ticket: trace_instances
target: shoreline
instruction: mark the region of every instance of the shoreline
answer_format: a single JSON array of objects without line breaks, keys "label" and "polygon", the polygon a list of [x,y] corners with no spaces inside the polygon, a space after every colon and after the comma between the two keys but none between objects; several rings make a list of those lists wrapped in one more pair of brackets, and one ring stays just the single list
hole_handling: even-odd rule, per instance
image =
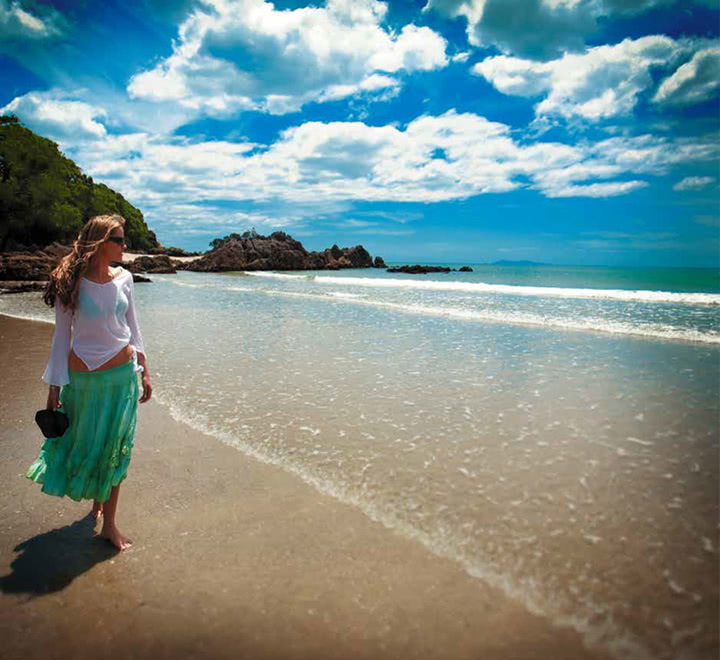
[{"label": "shoreline", "polygon": [[0,402],[5,459],[0,465],[3,493],[0,498],[2,565],[0,569],[0,628],[6,658],[174,658],[182,655],[200,658],[416,659],[600,659],[609,655],[585,649],[579,632],[554,626],[479,579],[469,576],[456,562],[436,556],[420,544],[374,522],[357,509],[321,493],[283,469],[258,461],[174,419],[167,408],[153,401],[139,408],[137,436],[128,478],[121,491],[118,519],[121,530],[136,542],[122,554],[92,536],[92,527],[84,517],[91,505],[43,495],[23,474],[42,442],[32,420],[47,395],[41,378],[53,330],[45,323],[0,315],[0,358],[7,374]]}]

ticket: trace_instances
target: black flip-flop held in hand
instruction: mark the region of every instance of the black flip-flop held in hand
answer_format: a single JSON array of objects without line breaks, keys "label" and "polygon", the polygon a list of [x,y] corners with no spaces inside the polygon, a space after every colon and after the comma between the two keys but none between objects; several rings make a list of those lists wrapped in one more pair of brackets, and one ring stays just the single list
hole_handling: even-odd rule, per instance
[{"label": "black flip-flop held in hand", "polygon": [[47,438],[57,438],[62,436],[69,426],[69,420],[66,414],[60,411],[47,409],[43,409],[36,412],[35,416],[35,420],[43,434]]}]

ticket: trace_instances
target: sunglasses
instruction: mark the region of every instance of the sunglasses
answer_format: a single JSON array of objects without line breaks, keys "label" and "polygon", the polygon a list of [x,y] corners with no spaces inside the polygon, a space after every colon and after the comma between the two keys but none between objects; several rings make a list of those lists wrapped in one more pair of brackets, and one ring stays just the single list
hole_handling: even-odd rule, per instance
[{"label": "sunglasses", "polygon": [[122,246],[125,242],[125,241],[124,237],[110,236],[105,240],[116,243],[118,245]]}]

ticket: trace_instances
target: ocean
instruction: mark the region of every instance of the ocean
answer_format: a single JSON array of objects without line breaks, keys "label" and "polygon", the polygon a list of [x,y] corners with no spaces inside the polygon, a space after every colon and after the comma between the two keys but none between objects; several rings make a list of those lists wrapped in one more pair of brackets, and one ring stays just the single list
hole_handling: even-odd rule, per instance
[{"label": "ocean", "polygon": [[[157,398],[174,416],[249,455],[291,471],[317,489],[350,504],[400,534],[412,538],[558,624],[582,631],[588,644],[608,649],[615,658],[716,658],[718,645],[718,460],[720,444],[720,282],[715,270],[473,265],[474,272],[414,276],[369,270],[152,275],[153,284],[137,285],[137,304]],[[0,297],[0,313],[52,321],[36,293]]]}]

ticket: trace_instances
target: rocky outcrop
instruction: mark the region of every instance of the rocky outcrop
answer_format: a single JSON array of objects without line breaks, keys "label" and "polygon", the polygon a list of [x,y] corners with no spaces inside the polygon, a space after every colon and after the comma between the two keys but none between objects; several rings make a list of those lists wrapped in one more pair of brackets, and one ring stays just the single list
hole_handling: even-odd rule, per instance
[{"label": "rocky outcrop", "polygon": [[247,238],[229,239],[199,259],[188,263],[177,265],[178,269],[203,272],[273,270],[335,270],[343,268],[366,268],[372,266],[372,256],[360,245],[349,248],[341,248],[335,245],[321,252],[308,252],[301,243],[282,232],[275,232],[268,237],[258,236]]},{"label": "rocky outcrop", "polygon": [[[0,293],[13,293],[43,290],[51,272],[55,267],[60,259],[71,251],[71,247],[57,243],[53,243],[41,249],[26,250],[4,253],[0,254]],[[163,261],[155,265],[156,269],[148,271],[141,270],[140,272],[175,272],[167,257],[162,257]],[[122,264],[118,262],[112,265],[122,265],[133,273],[134,282],[151,282],[148,278],[138,275],[138,270],[132,268],[130,264]],[[160,270],[167,267],[172,270]]]},{"label": "rocky outcrop", "polygon": [[419,274],[434,273],[446,273],[451,272],[452,269],[448,267],[414,265],[413,265],[406,265],[393,268],[388,268],[386,272],[395,273]]},{"label": "rocky outcrop", "polygon": [[61,257],[69,253],[72,248],[58,243],[53,243],[44,248],[11,252],[0,254],[0,281],[40,281],[47,280],[51,272]]},{"label": "rocky outcrop", "polygon": [[[141,273],[175,273],[178,269],[204,272],[270,270],[334,270],[350,268],[386,267],[381,257],[376,257],[375,262],[362,245],[342,249],[336,245],[321,252],[308,252],[299,241],[282,232],[276,232],[267,237],[257,235],[247,238],[233,238],[218,241],[218,246],[201,257],[192,261],[183,261],[171,258],[167,255],[139,255],[131,262],[113,264],[123,266],[133,274],[136,282],[150,281],[137,276]],[[70,247],[56,243],[41,249],[32,249],[0,254],[0,281],[27,282],[46,281],[59,259],[70,251]]]},{"label": "rocky outcrop", "polygon": [[166,255],[160,255],[156,256],[138,256],[131,262],[123,264],[126,269],[133,273],[166,273],[173,274],[177,272],[175,267],[170,258]]},{"label": "rocky outcrop", "polygon": [[11,281],[8,280],[4,281],[0,281],[0,295],[33,291],[43,291],[47,285],[47,281]]},{"label": "rocky outcrop", "polygon": [[420,274],[433,273],[465,272],[473,272],[472,268],[468,266],[464,266],[459,269],[438,266],[408,265],[397,267],[387,268],[387,272],[394,273]]}]

